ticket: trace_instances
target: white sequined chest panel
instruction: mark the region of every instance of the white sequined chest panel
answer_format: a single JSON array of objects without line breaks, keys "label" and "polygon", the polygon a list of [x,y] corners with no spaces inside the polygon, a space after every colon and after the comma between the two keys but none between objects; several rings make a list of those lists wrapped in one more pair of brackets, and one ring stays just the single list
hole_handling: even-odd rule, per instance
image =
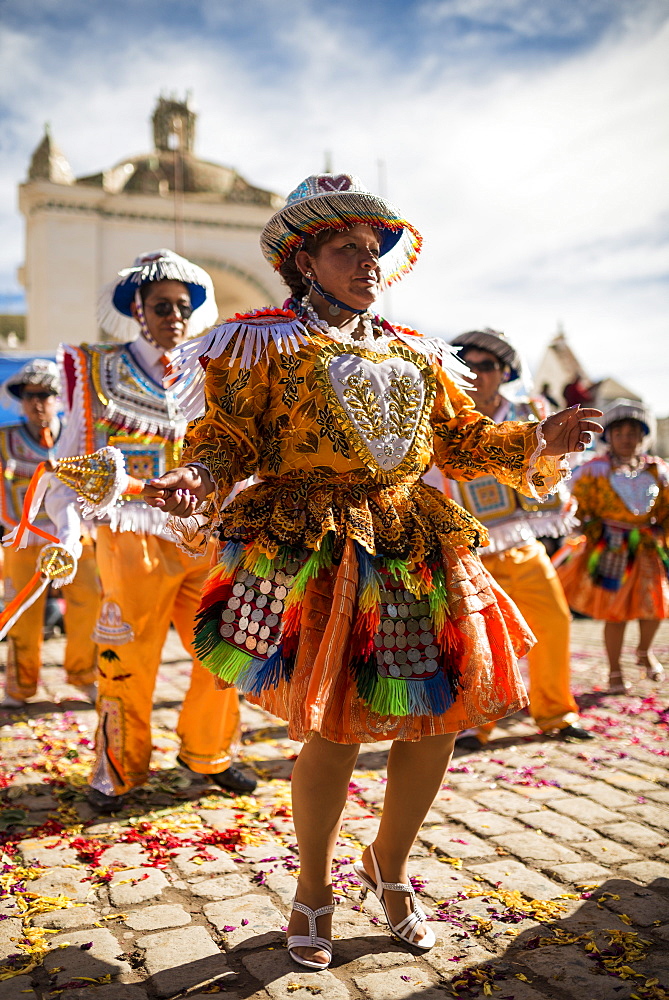
[{"label": "white sequined chest panel", "polygon": [[397,357],[377,362],[352,354],[343,353],[332,357],[327,370],[332,387],[343,412],[380,469],[390,472],[396,469],[406,457],[420,425],[426,400],[426,388],[422,372],[410,361]]},{"label": "white sequined chest panel", "polygon": [[609,481],[611,486],[630,512],[636,515],[648,514],[659,493],[659,487],[653,476],[648,471],[642,471],[632,476],[620,470],[610,472]]}]

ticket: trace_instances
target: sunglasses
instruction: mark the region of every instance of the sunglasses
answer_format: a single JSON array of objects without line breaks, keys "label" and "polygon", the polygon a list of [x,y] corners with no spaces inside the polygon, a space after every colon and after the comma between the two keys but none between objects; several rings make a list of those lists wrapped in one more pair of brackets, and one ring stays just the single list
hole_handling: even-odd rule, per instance
[{"label": "sunglasses", "polygon": [[500,371],[503,367],[501,363],[493,360],[484,360],[476,362],[468,359],[464,359],[466,364],[474,371],[480,373],[491,373],[495,371]]},{"label": "sunglasses", "polygon": [[45,401],[55,395],[54,393],[49,391],[29,392],[24,391],[21,395],[21,400],[36,400]]},{"label": "sunglasses", "polygon": [[193,308],[190,304],[182,303],[173,303],[166,300],[162,300],[150,305],[151,308],[158,317],[163,318],[170,316],[175,309],[179,315],[183,320],[189,319],[193,312]]}]

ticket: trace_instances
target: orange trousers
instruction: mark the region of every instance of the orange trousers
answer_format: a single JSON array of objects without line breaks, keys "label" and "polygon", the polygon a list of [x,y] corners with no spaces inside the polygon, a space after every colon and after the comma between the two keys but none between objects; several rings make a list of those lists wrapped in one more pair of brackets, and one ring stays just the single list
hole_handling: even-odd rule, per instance
[{"label": "orange trousers", "polygon": [[235,689],[217,690],[214,676],[199,663],[193,649],[194,620],[211,561],[211,552],[196,559],[186,555],[172,542],[159,537],[131,532],[113,532],[106,525],[98,529],[97,556],[104,597],[94,635],[99,644],[98,728],[96,735],[96,757],[90,784],[107,795],[118,795],[146,782],[152,750],[151,719],[155,683],[168,627],[173,623],[186,650],[193,658],[189,687],[180,712],[176,731],[181,743],[179,757],[194,771],[204,774],[218,773],[229,767],[240,733],[238,696]]},{"label": "orange trousers", "polygon": [[[60,591],[66,603],[65,624],[67,638],[63,666],[69,683],[79,687],[90,684],[96,680],[97,647],[91,636],[99,609],[100,591],[93,544],[89,541],[84,546],[74,581]],[[46,590],[35,603],[26,610],[7,635],[6,694],[18,700],[25,700],[36,693],[41,663],[44,611],[47,595]],[[6,599],[20,591],[35,573],[40,544],[19,550],[7,549],[4,554],[5,593]]]},{"label": "orange trousers", "polygon": [[[483,556],[483,563],[497,582],[517,606],[537,638],[537,644],[528,652],[530,713],[541,730],[559,729],[575,722],[578,717],[578,708],[570,688],[570,612],[556,572],[542,544],[536,540],[525,545],[491,556]],[[495,723],[480,727],[479,732],[483,735],[493,731]]]}]

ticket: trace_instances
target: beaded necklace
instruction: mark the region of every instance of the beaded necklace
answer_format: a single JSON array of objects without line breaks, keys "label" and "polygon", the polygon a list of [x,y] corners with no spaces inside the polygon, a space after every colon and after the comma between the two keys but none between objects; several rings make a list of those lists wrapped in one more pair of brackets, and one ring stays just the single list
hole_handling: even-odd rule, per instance
[{"label": "beaded necklace", "polygon": [[326,336],[340,343],[366,349],[378,353],[389,353],[390,344],[395,338],[394,333],[388,334],[383,331],[377,318],[368,311],[360,315],[359,321],[362,325],[362,336],[355,336],[349,332],[344,332],[337,327],[329,325],[326,320],[320,319],[309,299],[309,295],[305,295],[299,304],[299,311],[305,319],[311,326],[315,327]]}]

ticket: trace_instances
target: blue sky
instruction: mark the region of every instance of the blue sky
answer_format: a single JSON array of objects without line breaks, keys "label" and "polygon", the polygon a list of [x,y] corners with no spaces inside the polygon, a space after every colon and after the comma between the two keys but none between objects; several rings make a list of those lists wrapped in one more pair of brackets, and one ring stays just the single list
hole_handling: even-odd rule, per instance
[{"label": "blue sky", "polygon": [[23,229],[15,194],[46,121],[77,175],[92,173],[149,148],[149,118],[158,94],[191,90],[198,115],[197,154],[235,167],[251,182],[285,194],[306,175],[322,168],[327,150],[337,171],[349,169],[375,188],[383,160],[388,193],[425,234],[425,248],[414,274],[394,290],[386,310],[397,320],[446,337],[481,324],[504,329],[534,363],[560,322],[593,378],[610,372],[646,396],[661,415],[669,412],[665,386],[668,301],[669,135],[669,4],[664,0],[425,0],[421,2],[338,0],[164,0],[159,6],[136,0],[0,0],[0,311],[22,310],[23,296],[15,274],[23,256]]}]

